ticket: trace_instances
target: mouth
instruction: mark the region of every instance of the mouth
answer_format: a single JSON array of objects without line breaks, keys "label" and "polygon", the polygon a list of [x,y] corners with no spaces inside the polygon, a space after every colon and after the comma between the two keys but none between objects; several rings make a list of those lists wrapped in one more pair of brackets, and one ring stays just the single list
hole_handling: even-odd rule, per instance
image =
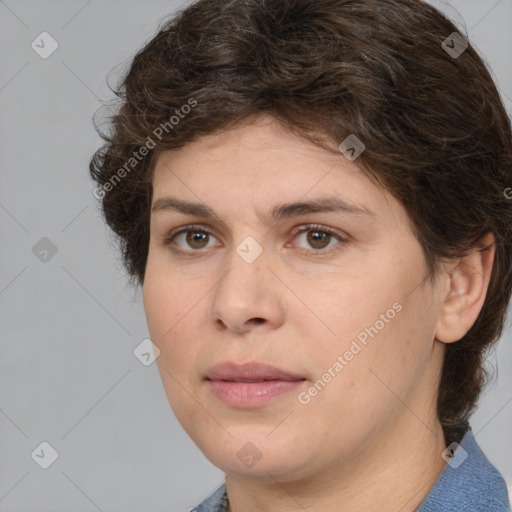
[{"label": "mouth", "polygon": [[233,407],[247,409],[261,407],[278,398],[290,393],[302,385],[307,380],[300,375],[272,366],[256,362],[251,362],[243,364],[238,364],[231,362],[226,362],[212,367],[207,373],[205,380],[209,389],[215,397],[224,403]]},{"label": "mouth", "polygon": [[232,362],[226,362],[218,364],[210,368],[206,375],[206,380],[217,381],[221,380],[225,381],[240,382],[246,383],[275,380],[288,381],[305,379],[302,375],[284,370],[274,366],[253,361],[245,363],[239,364]]}]

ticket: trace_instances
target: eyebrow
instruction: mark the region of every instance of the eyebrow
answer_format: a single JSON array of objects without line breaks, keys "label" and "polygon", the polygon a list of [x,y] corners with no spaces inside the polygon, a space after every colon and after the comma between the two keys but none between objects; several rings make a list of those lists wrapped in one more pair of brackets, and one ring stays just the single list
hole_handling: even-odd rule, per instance
[{"label": "eyebrow", "polygon": [[[313,213],[332,212],[376,217],[375,213],[366,207],[349,203],[339,197],[330,197],[318,198],[313,200],[293,202],[277,205],[271,210],[270,217],[272,220],[277,221],[292,217]],[[161,211],[176,211],[183,214],[205,218],[210,218],[220,220],[219,216],[209,207],[204,204],[185,201],[170,197],[164,197],[156,200],[151,209],[154,214]]]}]

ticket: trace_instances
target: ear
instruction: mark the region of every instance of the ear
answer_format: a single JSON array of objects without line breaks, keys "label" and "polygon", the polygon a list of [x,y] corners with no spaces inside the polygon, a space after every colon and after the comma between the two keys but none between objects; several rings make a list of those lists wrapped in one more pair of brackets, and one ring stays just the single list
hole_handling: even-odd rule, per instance
[{"label": "ear", "polygon": [[494,262],[495,250],[495,236],[489,232],[480,238],[475,244],[474,250],[466,257],[457,260],[448,264],[446,272],[446,287],[443,293],[440,316],[436,327],[435,338],[444,343],[451,343],[460,340],[469,330],[477,319],[485,300]]}]

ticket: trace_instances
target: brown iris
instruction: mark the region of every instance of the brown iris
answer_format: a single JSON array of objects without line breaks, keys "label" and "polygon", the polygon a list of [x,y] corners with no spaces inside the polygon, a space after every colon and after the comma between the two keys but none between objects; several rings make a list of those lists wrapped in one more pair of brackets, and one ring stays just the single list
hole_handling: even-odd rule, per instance
[{"label": "brown iris", "polygon": [[331,235],[327,233],[317,230],[309,230],[307,237],[308,243],[313,247],[317,249],[322,249],[326,247],[329,243]]},{"label": "brown iris", "polygon": [[[208,241],[209,233],[198,231],[189,231],[186,236],[186,240],[190,247],[197,249],[204,248]],[[205,244],[201,245],[203,242],[207,242]]]}]

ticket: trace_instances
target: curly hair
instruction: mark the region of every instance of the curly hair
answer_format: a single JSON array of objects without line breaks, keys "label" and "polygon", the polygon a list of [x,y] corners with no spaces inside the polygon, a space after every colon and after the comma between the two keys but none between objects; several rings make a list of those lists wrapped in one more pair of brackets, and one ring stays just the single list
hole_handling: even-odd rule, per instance
[{"label": "curly hair", "polygon": [[[484,306],[473,326],[461,340],[447,345],[437,397],[437,412],[447,440],[457,437],[459,427],[474,412],[480,392],[490,379],[483,358],[502,333],[512,287],[512,202],[505,192],[512,184],[512,138],[510,121],[488,69],[471,44],[443,14],[421,0],[198,0],[163,21],[156,35],[138,52],[115,91],[119,103],[108,133],[100,133],[106,143],[91,158],[90,169],[106,222],[117,236],[127,272],[137,284],[143,284],[148,251],[153,162],[160,151],[180,148],[202,136],[212,134],[269,113],[298,135],[329,150],[354,133],[367,147],[356,163],[404,206],[425,256],[429,278],[436,278],[441,258],[464,258],[484,233],[492,232],[496,237],[494,265]],[[452,53],[456,41],[461,51]]]}]

